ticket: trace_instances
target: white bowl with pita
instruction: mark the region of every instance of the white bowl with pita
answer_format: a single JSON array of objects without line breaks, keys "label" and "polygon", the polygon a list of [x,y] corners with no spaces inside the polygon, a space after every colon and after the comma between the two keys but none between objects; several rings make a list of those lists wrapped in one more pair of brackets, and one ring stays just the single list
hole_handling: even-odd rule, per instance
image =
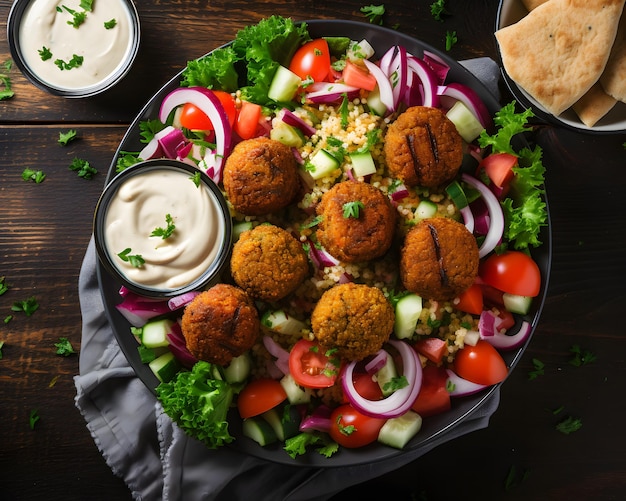
[{"label": "white bowl with pita", "polygon": [[536,116],[550,122],[588,133],[626,133],[626,0],[501,0],[498,12],[495,35],[498,46],[504,78],[512,93],[521,105],[532,108]]}]

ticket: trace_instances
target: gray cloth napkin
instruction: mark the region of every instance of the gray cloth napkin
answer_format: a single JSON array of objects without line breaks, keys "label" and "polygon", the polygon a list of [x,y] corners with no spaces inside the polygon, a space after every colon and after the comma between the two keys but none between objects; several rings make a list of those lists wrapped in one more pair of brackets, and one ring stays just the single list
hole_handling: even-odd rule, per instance
[{"label": "gray cloth napkin", "polygon": [[[351,486],[380,476],[408,464],[438,445],[470,432],[486,427],[499,402],[499,391],[495,392],[471,418],[431,442],[427,447],[376,464],[336,468],[320,468],[279,465],[225,448],[212,451],[196,440],[187,436],[165,413],[153,394],[136,375],[121,351],[106,317],[96,274],[97,258],[92,237],[82,264],[78,285],[83,324],[78,376],[74,378],[77,393],[75,403],[85,419],[94,441],[114,474],[126,482],[135,500],[181,501],[185,499],[229,501],[252,498],[259,501],[288,501],[324,500]],[[496,96],[499,70],[493,59],[480,58],[462,62],[466,67],[480,78]]]}]

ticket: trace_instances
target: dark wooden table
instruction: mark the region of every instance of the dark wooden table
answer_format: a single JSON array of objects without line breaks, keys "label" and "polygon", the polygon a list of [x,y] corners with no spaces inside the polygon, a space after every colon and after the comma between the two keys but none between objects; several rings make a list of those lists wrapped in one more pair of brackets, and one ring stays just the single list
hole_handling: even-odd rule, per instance
[{"label": "dark wooden table", "polygon": [[[74,404],[74,376],[78,371],[78,355],[65,357],[55,354],[55,344],[64,336],[80,351],[81,320],[78,302],[77,279],[82,257],[90,237],[92,216],[112,155],[131,119],[156,90],[189,61],[230,40],[240,28],[275,13],[299,20],[321,18],[365,20],[358,1],[278,1],[136,0],[142,24],[141,50],[135,66],[123,84],[99,98],[68,100],[51,96],[29,84],[14,66],[10,75],[16,97],[0,103],[0,273],[11,287],[0,299],[0,321],[11,314],[12,304],[35,296],[40,307],[31,317],[17,312],[9,323],[0,322],[0,343],[4,343],[0,363],[0,500],[59,499],[131,499],[127,487],[108,469]],[[623,499],[626,491],[625,417],[626,331],[620,316],[626,303],[626,212],[623,207],[626,184],[625,135],[589,136],[545,125],[536,129],[535,138],[544,148],[553,231],[553,265],[548,296],[540,325],[527,352],[502,389],[501,404],[488,429],[479,431],[444,445],[380,481],[408,488],[417,499]],[[443,50],[446,30],[457,31],[458,42],[449,53],[457,59],[496,55],[494,28],[498,0],[448,0],[444,23],[432,19],[429,0],[387,1],[384,23]],[[6,21],[11,1],[0,0],[0,63],[10,58],[6,35]],[[67,168],[74,156],[88,160],[99,172],[92,181],[82,179]],[[567,436],[556,430],[554,425],[566,415],[581,419],[583,428]],[[596,356],[595,361],[579,368],[569,364],[574,344]],[[25,167],[44,170],[48,178],[42,183],[23,182],[21,175]],[[65,148],[57,144],[59,131],[76,129],[80,138]],[[545,364],[544,374],[533,381],[528,379],[535,358]],[[40,418],[32,430],[28,419],[35,409]]]}]

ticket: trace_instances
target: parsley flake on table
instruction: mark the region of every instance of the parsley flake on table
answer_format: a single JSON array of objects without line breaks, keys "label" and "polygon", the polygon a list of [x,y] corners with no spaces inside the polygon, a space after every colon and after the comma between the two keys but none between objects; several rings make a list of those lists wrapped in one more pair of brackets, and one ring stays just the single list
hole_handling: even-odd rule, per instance
[{"label": "parsley flake on table", "polygon": [[108,30],[113,28],[117,25],[117,21],[115,19],[111,19],[111,20],[104,22],[104,28]]},{"label": "parsley flake on table", "polygon": [[85,179],[92,179],[93,176],[98,173],[97,169],[91,166],[87,160],[81,159],[75,157],[69,167],[70,170],[77,172],[78,176]]},{"label": "parsley flake on table", "polygon": [[545,364],[539,360],[535,358],[532,359],[533,370],[529,371],[528,375],[528,379],[530,380],[534,380],[535,379],[539,376],[544,375],[544,372]]},{"label": "parsley flake on table", "polygon": [[570,434],[578,430],[582,427],[582,423],[581,419],[572,417],[573,416],[568,416],[568,417],[556,424],[556,429],[563,434]]},{"label": "parsley flake on table", "polygon": [[383,17],[385,13],[385,8],[384,3],[380,5],[374,5],[364,6],[359,9],[363,13],[370,23],[382,25],[383,23]]},{"label": "parsley flake on table", "polygon": [[58,66],[60,70],[70,70],[81,66],[85,58],[74,53],[72,57],[68,62],[66,62],[59,58],[54,61],[54,64]]},{"label": "parsley flake on table", "polygon": [[445,7],[445,0],[437,0],[431,4],[430,7],[431,14],[435,20],[442,22],[444,21],[443,16],[449,14]]},{"label": "parsley flake on table", "polygon": [[125,248],[122,252],[118,253],[118,257],[125,262],[129,262],[133,267],[138,268],[142,267],[145,262],[142,256],[138,254],[136,255],[131,255],[130,252],[132,252],[131,248]]},{"label": "parsley flake on table", "polygon": [[579,345],[573,345],[569,350],[573,355],[569,361],[570,365],[574,366],[579,367],[586,365],[595,361],[597,357],[591,351],[581,349]]},{"label": "parsley flake on table", "polygon": [[29,418],[29,425],[32,430],[34,430],[36,424],[40,419],[40,417],[37,409],[34,409],[30,411]]},{"label": "parsley flake on table", "polygon": [[59,136],[58,143],[63,146],[65,146],[70,142],[76,139],[77,137],[77,131],[73,129],[71,129],[66,132],[59,132]]},{"label": "parsley flake on table", "polygon": [[22,177],[24,181],[33,181],[38,184],[43,182],[46,176],[41,170],[34,170],[29,168],[25,168],[22,173]]},{"label": "parsley flake on table", "polygon": [[2,64],[2,68],[3,72],[0,72],[0,84],[4,86],[4,90],[0,88],[0,100],[10,99],[14,96],[14,92],[11,89],[11,82],[9,74],[12,67],[12,60],[9,59]]},{"label": "parsley flake on table", "polygon": [[353,218],[358,219],[360,215],[360,211],[365,208],[364,204],[360,201],[355,201],[351,202],[346,202],[342,207],[343,213],[343,217],[347,219],[348,218]]},{"label": "parsley flake on table", "polygon": [[2,349],[3,348],[5,343],[3,342],[5,341],[0,341],[0,358],[1,360],[3,356]]},{"label": "parsley flake on table", "polygon": [[448,31],[446,32],[445,45],[446,51],[450,51],[454,45],[458,42],[456,31]]},{"label": "parsley flake on table", "polygon": [[0,295],[2,295],[8,291],[10,286],[6,283],[6,279],[4,276],[0,276]]},{"label": "parsley flake on table", "polygon": [[60,337],[58,342],[54,344],[56,351],[56,355],[66,356],[66,357],[76,353],[71,343],[68,338],[64,337]]},{"label": "parsley flake on table", "polygon": [[24,312],[28,316],[30,316],[40,307],[37,300],[33,295],[25,300],[14,302],[11,308],[12,311],[19,312]]},{"label": "parsley flake on table", "polygon": [[172,217],[168,212],[165,217],[167,227],[164,228],[160,227],[155,228],[149,236],[160,237],[165,240],[171,236],[175,230],[176,226]]}]

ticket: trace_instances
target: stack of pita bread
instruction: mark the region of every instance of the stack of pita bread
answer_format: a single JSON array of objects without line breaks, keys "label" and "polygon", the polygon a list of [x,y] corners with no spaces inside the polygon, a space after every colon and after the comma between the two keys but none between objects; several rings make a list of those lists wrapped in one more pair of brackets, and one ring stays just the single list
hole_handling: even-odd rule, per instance
[{"label": "stack of pita bread", "polygon": [[502,61],[505,70],[512,79],[550,113],[557,116],[571,107],[586,126],[592,127],[619,102],[626,103],[626,14],[622,16],[625,0],[521,0],[530,13],[516,23],[498,30],[495,35],[499,44]]}]

